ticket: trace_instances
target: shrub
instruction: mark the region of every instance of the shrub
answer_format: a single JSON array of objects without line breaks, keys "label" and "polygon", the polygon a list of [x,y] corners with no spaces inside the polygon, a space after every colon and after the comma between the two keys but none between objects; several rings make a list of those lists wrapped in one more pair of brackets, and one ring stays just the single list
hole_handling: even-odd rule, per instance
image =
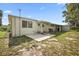
[{"label": "shrub", "polygon": [[0,26],[0,31],[7,31],[7,26]]},{"label": "shrub", "polygon": [[0,31],[4,31],[11,32],[11,28],[10,25],[3,25],[1,26],[0,27]]}]

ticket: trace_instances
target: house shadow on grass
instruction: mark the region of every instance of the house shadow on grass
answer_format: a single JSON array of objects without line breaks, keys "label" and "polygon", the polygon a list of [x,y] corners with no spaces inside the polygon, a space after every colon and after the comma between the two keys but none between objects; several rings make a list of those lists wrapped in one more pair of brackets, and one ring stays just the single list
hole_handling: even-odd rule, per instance
[{"label": "house shadow on grass", "polygon": [[16,46],[22,44],[23,43],[30,42],[34,39],[28,37],[24,35],[22,36],[14,37],[9,39],[9,47]]}]

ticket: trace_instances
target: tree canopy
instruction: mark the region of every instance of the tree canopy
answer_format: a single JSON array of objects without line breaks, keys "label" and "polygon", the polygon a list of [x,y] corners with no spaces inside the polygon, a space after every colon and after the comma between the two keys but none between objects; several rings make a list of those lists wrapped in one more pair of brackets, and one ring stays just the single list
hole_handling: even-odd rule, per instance
[{"label": "tree canopy", "polygon": [[79,26],[79,4],[77,3],[72,3],[64,5],[66,6],[66,10],[64,12],[63,10],[63,15],[65,18],[65,22],[70,22],[68,23],[74,24],[74,25],[76,28],[78,24]]}]

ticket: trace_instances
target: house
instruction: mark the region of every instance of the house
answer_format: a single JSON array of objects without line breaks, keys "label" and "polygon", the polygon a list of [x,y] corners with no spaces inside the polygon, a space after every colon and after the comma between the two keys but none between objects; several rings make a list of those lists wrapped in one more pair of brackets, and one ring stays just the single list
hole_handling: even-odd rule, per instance
[{"label": "house", "polygon": [[9,23],[11,27],[12,31],[11,30],[13,38],[15,36],[19,36],[28,34],[41,33],[41,34],[46,33],[53,33],[59,31],[67,31],[70,29],[68,29],[66,25],[66,27],[62,25],[53,24],[49,22],[45,21],[42,21],[33,19],[22,17],[12,15],[8,15]]}]

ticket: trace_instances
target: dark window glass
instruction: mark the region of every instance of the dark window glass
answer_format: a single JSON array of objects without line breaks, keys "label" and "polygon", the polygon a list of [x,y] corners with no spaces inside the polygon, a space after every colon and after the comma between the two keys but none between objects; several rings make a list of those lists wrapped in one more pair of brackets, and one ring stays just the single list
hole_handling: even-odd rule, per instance
[{"label": "dark window glass", "polygon": [[42,24],[42,27],[44,27],[44,24]]},{"label": "dark window glass", "polygon": [[22,21],[22,27],[25,28],[27,27],[27,21]]},{"label": "dark window glass", "polygon": [[28,28],[32,28],[32,21],[28,21]]},{"label": "dark window glass", "polygon": [[40,26],[40,24],[37,25]]}]

